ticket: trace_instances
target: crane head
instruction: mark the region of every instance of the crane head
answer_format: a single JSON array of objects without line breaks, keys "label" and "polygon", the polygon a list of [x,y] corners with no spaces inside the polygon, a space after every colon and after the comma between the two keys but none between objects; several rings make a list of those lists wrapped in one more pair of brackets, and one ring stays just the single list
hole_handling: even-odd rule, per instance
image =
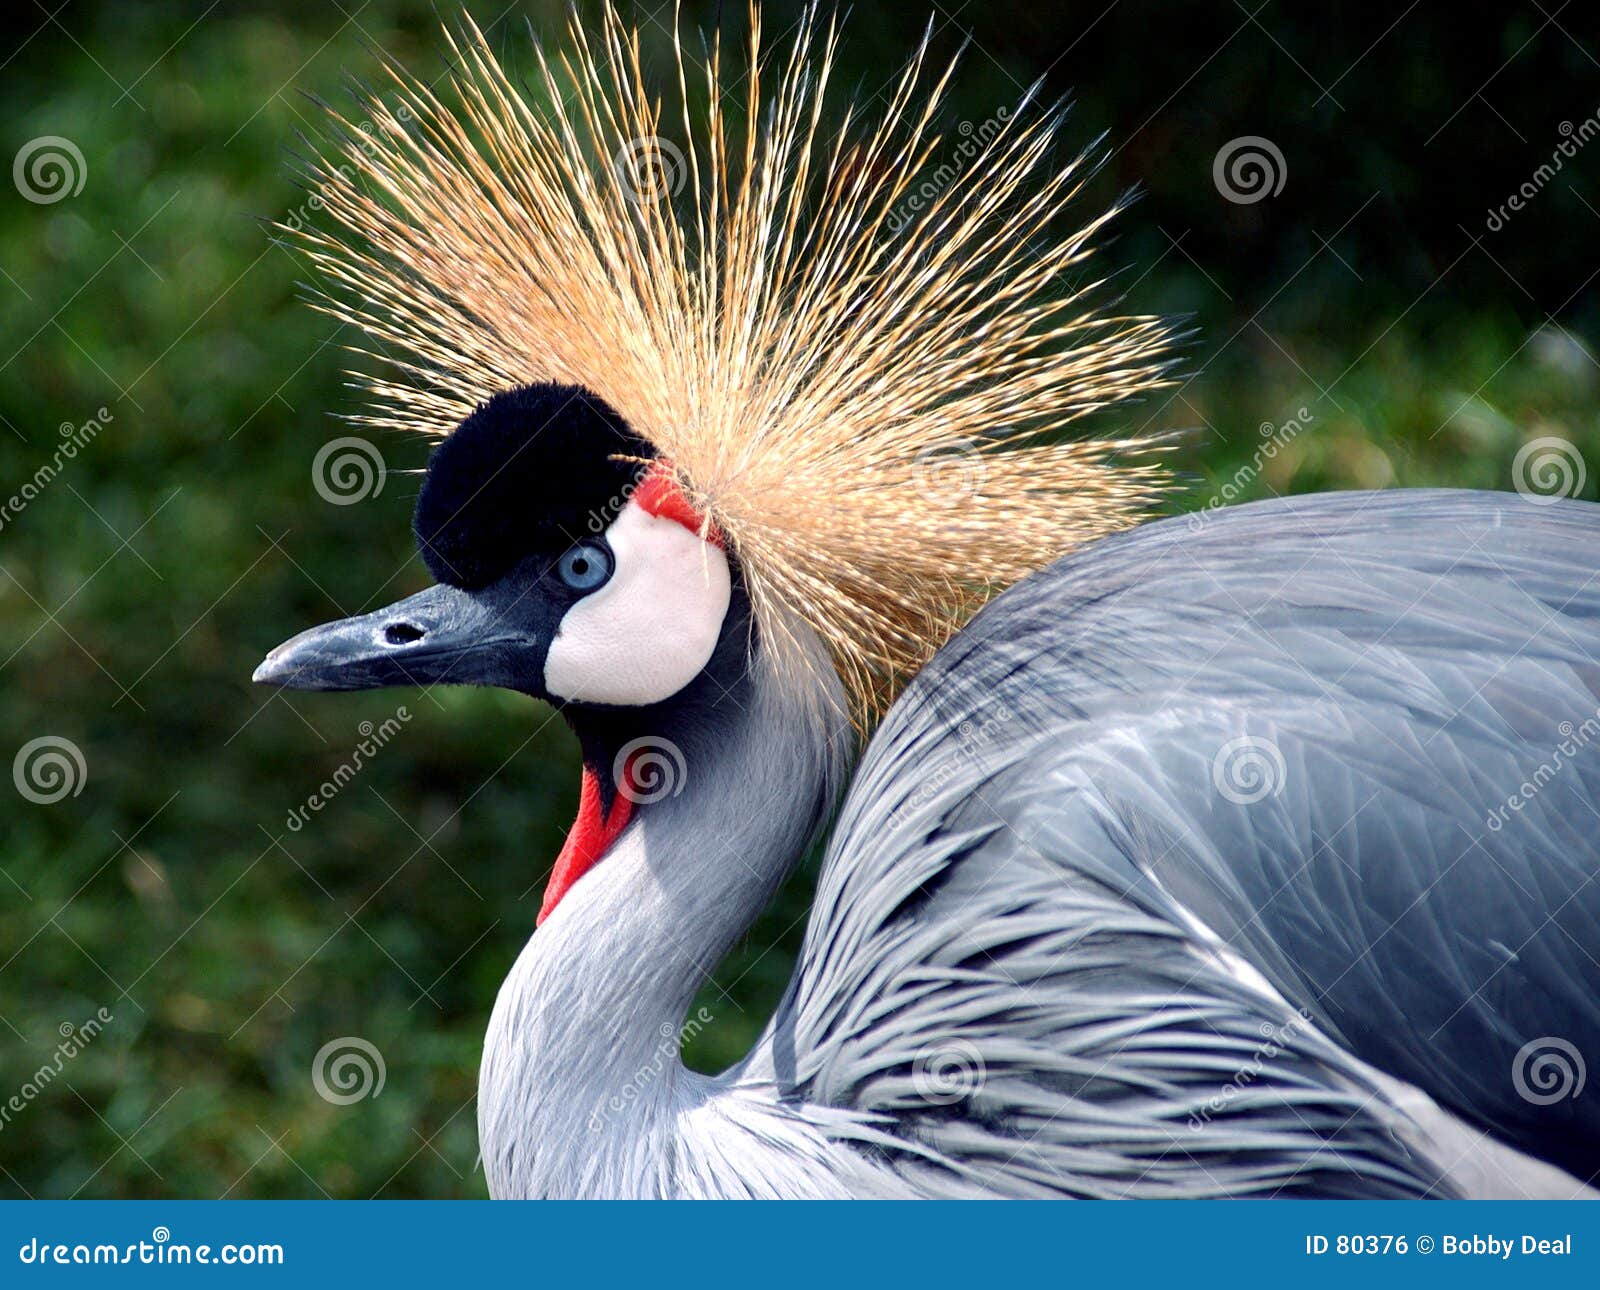
[{"label": "crane head", "polygon": [[507,390],[481,403],[433,453],[417,504],[413,528],[435,584],[384,609],[311,628],[274,649],[254,672],[254,681],[307,691],[454,684],[502,686],[560,706],[584,748],[584,773],[579,816],[548,885],[540,921],[619,836],[632,814],[627,748],[642,736],[663,737],[678,724],[702,720],[706,704],[736,692],[753,646],[748,599],[719,532],[694,511],[653,449],[598,397],[577,386],[542,384]]},{"label": "crane head", "polygon": [[434,451],[417,503],[414,524],[419,548],[436,584],[383,609],[310,629],[273,650],[255,672],[254,680],[304,690],[350,690],[434,684],[492,685],[562,704],[641,708],[661,703],[685,688],[711,661],[728,616],[735,578],[720,536],[693,511],[650,446],[597,397],[579,387],[544,384],[509,389],[485,401]]}]

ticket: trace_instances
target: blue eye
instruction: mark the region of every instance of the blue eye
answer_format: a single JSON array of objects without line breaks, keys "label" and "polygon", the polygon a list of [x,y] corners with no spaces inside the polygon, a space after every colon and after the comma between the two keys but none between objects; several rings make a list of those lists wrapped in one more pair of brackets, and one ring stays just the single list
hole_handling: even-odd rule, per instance
[{"label": "blue eye", "polygon": [[609,579],[613,568],[611,555],[607,549],[599,545],[590,543],[580,543],[567,551],[558,561],[557,572],[564,584],[573,590],[587,592],[596,589]]}]

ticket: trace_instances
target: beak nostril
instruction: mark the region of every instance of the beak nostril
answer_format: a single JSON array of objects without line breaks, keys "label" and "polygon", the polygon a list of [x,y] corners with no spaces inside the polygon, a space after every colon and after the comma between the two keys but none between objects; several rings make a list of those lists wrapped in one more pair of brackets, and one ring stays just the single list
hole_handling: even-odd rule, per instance
[{"label": "beak nostril", "polygon": [[410,644],[422,639],[425,634],[423,630],[409,623],[401,621],[388,624],[384,630],[384,636],[387,643],[395,646]]}]

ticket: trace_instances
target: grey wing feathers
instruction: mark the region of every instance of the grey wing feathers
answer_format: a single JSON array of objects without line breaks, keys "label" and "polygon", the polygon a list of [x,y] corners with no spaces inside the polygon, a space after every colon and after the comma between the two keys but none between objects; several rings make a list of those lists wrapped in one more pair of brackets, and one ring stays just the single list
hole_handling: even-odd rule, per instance
[{"label": "grey wing feathers", "polygon": [[1600,506],[1475,493],[1399,492],[1291,499],[1159,523],[1090,548],[1010,590],[951,642],[907,690],[870,745],[834,832],[799,970],[769,1038],[779,1079],[793,1097],[859,1112],[860,1145],[929,1193],[1448,1195],[1448,1165],[1408,1148],[1364,1063],[1415,1087],[1501,1141],[1588,1180],[1600,1162],[1600,1101],[1573,1095],[1600,1046]]}]

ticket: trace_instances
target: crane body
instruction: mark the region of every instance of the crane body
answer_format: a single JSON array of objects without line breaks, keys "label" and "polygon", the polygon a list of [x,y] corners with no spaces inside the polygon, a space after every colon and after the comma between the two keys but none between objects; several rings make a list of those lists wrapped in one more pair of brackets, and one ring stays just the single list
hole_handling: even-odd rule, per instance
[{"label": "crane body", "polygon": [[[1513,495],[1402,492],[1298,498],[1215,513],[1198,539],[1178,517],[1070,556],[996,600],[911,684],[868,747],[833,834],[796,975],[777,1015],[745,1062],[714,1078],[679,1063],[676,1034],[706,973],[745,931],[806,844],[835,768],[754,674],[685,751],[685,785],[669,811],[646,814],[531,939],[500,994],[486,1045],[479,1110],[487,1174],[498,1195],[785,1196],[892,1195],[1582,1195],[1600,1160],[1600,1117],[1581,1097],[1540,1108],[1517,1094],[1517,1051],[1546,1034],[1600,1052],[1594,929],[1600,917],[1600,847],[1583,821],[1600,801],[1600,751],[1496,833],[1482,822],[1576,718],[1594,714],[1600,640],[1600,506],[1533,507]],[[1217,752],[1242,737],[1275,749],[1284,769],[1232,801],[1217,789]]]}]

